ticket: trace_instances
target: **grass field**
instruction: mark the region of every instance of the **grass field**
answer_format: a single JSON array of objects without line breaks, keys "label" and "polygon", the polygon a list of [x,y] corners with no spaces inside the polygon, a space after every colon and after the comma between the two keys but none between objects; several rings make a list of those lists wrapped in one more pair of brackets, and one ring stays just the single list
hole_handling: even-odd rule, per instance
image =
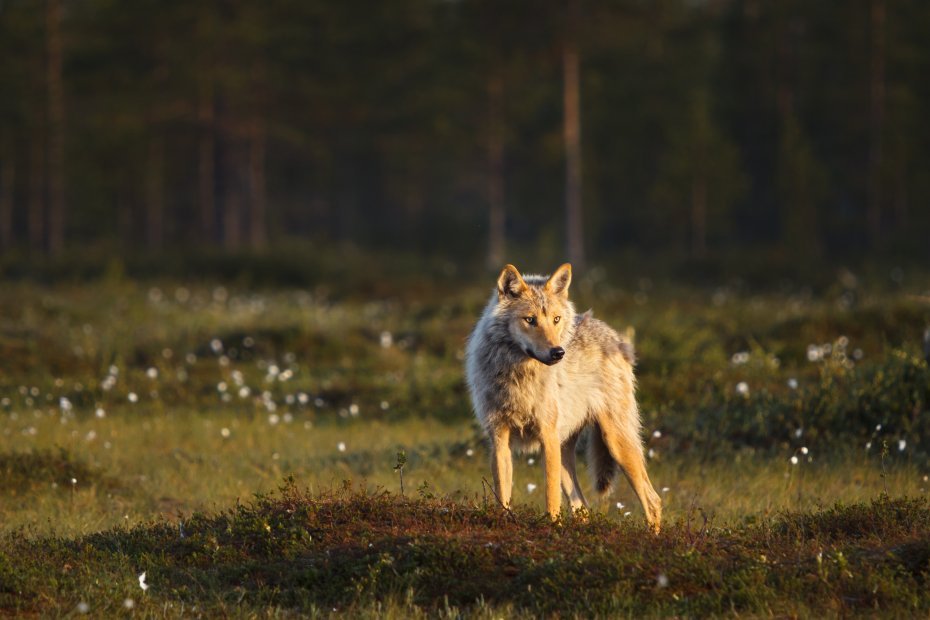
[{"label": "grass field", "polygon": [[930,320],[930,279],[863,283],[847,272],[815,291],[788,283],[761,292],[737,281],[702,287],[640,281],[622,288],[596,269],[573,284],[577,305],[634,334],[650,474],[665,503],[666,526],[657,538],[646,532],[639,506],[624,481],[587,524],[568,517],[555,526],[541,518],[543,470],[537,456],[521,456],[515,469],[515,513],[501,511],[488,489],[487,449],[472,419],[460,368],[464,339],[485,301],[490,286],[457,287],[449,279],[381,286],[374,292],[346,285],[294,290],[174,281],[133,282],[118,277],[77,284],[5,283],[0,297],[0,613],[36,615],[330,615],[371,616],[700,615],[928,614],[930,565],[930,375],[920,339]]}]

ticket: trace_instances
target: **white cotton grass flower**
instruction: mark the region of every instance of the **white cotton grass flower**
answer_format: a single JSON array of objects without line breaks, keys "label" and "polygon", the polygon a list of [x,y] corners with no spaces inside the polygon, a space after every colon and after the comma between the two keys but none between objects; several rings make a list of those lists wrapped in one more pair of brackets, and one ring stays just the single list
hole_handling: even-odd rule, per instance
[{"label": "white cotton grass flower", "polygon": [[344,442],[340,442],[337,444],[337,448],[339,452],[345,452],[346,450],[346,443]]},{"label": "white cotton grass flower", "polygon": [[751,354],[747,351],[742,351],[733,354],[731,358],[731,363],[734,365],[742,365],[748,363]]},{"label": "white cotton grass flower", "polygon": [[243,386],[239,389],[238,394],[238,396],[242,399],[248,398],[251,393],[251,389],[247,386]]},{"label": "white cotton grass flower", "polygon": [[527,464],[531,466],[535,464],[535,459],[531,457],[527,459]]},{"label": "white cotton grass flower", "polygon": [[348,410],[350,415],[354,417],[359,415],[359,407],[357,404],[353,403],[349,406]]},{"label": "white cotton grass flower", "polygon": [[797,465],[799,461],[798,457],[795,455],[793,455],[790,459],[791,466],[792,465]]},{"label": "white cotton grass flower", "polygon": [[134,608],[135,604],[134,600],[131,598],[126,597],[123,602],[123,606],[125,609],[130,610]]},{"label": "white cotton grass flower", "polygon": [[220,354],[223,350],[223,344],[221,340],[217,338],[213,338],[210,343],[211,350],[216,354]]},{"label": "white cotton grass flower", "polygon": [[76,607],[77,613],[82,614],[86,614],[89,612],[90,608],[89,604],[84,601],[80,601]]},{"label": "white cotton grass flower", "polygon": [[147,377],[152,380],[156,380],[158,377],[158,369],[154,367],[149,367],[146,372]]},{"label": "white cotton grass flower", "polygon": [[61,397],[59,400],[59,405],[62,412],[68,412],[73,409],[73,405],[67,397]]},{"label": "white cotton grass flower", "polygon": [[474,451],[472,448],[468,448],[466,451],[466,456],[471,457],[474,455]]},{"label": "white cotton grass flower", "polygon": [[663,573],[661,573],[657,576],[656,583],[659,588],[666,588],[669,584],[669,578]]},{"label": "white cotton grass flower", "polygon": [[798,389],[799,384],[797,379],[793,377],[792,377],[787,380],[787,385],[790,389],[794,390]]},{"label": "white cotton grass flower", "polygon": [[386,400],[382,400],[380,403],[380,407],[382,411],[385,411],[389,409],[390,405],[390,403]]},{"label": "white cotton grass flower", "polygon": [[747,382],[742,381],[736,384],[735,389],[737,393],[744,397],[749,397],[750,390]]},{"label": "white cotton grass flower", "polygon": [[656,430],[652,433],[652,437],[657,439],[660,438],[661,438],[662,434],[660,430]]},{"label": "white cotton grass flower", "polygon": [[626,507],[625,506],[622,502],[619,501],[615,503],[618,510],[621,510]]},{"label": "white cotton grass flower", "polygon": [[902,452],[906,449],[906,440],[904,439],[899,439],[898,442],[898,450]]},{"label": "white cotton grass flower", "polygon": [[527,483],[527,491],[528,493],[532,493],[536,490],[537,486],[536,484],[532,483]]},{"label": "white cotton grass flower", "polygon": [[129,402],[134,403],[138,402],[138,395],[134,392],[129,392],[127,397],[129,401]]},{"label": "white cotton grass flower", "polygon": [[809,452],[808,448],[805,446],[804,446],[800,448],[800,451],[803,455],[807,455]]},{"label": "white cotton grass flower", "polygon": [[149,586],[146,582],[146,573],[145,571],[139,575],[138,578],[139,585],[144,592],[148,590]]},{"label": "white cotton grass flower", "polygon": [[231,434],[230,429],[226,427],[223,427],[220,432],[221,436],[224,438],[229,438]]},{"label": "white cotton grass flower", "polygon": [[106,412],[102,407],[98,407],[95,411],[95,415],[96,417],[101,419],[106,417]]}]

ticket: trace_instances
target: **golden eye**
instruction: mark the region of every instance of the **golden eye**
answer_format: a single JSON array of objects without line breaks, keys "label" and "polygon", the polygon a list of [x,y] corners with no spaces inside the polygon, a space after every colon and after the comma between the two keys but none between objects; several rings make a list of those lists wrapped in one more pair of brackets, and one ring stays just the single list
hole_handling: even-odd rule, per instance
[{"label": "golden eye", "polygon": [[555,316],[553,320],[554,323],[556,324],[560,322],[561,318],[560,316]]},{"label": "golden eye", "polygon": [[528,324],[532,326],[536,325],[536,317],[534,316],[528,316],[530,317],[525,317],[524,319]]}]

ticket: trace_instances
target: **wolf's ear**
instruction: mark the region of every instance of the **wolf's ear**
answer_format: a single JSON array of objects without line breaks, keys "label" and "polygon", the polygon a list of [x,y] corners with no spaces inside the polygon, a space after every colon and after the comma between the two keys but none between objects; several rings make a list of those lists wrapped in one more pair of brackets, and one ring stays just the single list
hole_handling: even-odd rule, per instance
[{"label": "wolf's ear", "polygon": [[571,266],[568,262],[558,268],[549,278],[545,285],[546,290],[551,293],[567,297],[569,286],[571,282]]},{"label": "wolf's ear", "polygon": [[499,295],[501,298],[506,297],[517,298],[526,291],[528,287],[517,269],[513,265],[509,264],[505,266],[500,275],[497,282]]}]

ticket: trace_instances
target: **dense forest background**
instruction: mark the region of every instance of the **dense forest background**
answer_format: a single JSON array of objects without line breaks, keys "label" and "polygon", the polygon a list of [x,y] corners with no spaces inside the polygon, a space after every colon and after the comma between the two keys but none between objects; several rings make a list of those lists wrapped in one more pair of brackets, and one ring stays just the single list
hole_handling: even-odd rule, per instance
[{"label": "dense forest background", "polygon": [[762,251],[804,263],[878,256],[930,259],[930,78],[930,3],[919,0],[852,0],[840,3],[746,0],[564,1],[414,0],[339,2],[292,0],[193,2],[174,0],[0,0],[0,248],[30,258],[92,247],[159,254],[201,248],[247,253],[296,239],[454,256],[463,261],[499,263],[518,247],[546,256],[605,261],[622,252],[699,257]]}]

